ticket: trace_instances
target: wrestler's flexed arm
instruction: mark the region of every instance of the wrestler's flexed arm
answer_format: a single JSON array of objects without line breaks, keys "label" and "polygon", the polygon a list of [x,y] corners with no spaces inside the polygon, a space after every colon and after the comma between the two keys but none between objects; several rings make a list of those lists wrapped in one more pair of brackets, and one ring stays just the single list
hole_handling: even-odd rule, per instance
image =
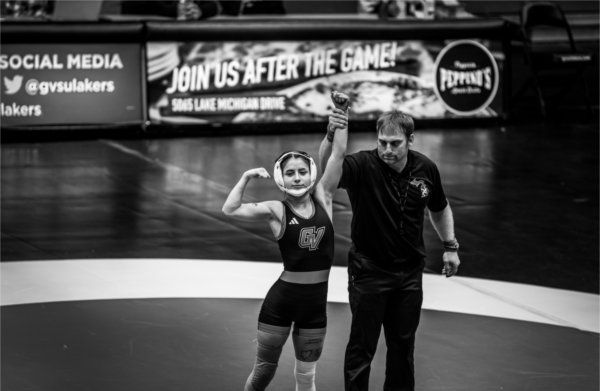
[{"label": "wrestler's flexed arm", "polygon": [[246,221],[259,221],[263,220],[268,221],[273,232],[279,232],[283,213],[283,208],[281,202],[273,200],[254,203],[242,203],[243,194],[247,185],[251,179],[256,178],[267,179],[271,177],[265,168],[260,167],[249,170],[243,173],[240,179],[230,192],[222,208],[222,210],[225,215]]}]

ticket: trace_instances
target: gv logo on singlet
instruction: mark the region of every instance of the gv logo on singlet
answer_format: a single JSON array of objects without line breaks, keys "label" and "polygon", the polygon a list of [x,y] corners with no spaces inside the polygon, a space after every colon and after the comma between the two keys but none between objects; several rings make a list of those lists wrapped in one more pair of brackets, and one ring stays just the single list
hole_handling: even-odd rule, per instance
[{"label": "gv logo on singlet", "polygon": [[306,227],[301,229],[299,236],[299,240],[298,245],[302,248],[307,248],[311,251],[318,249],[318,246],[322,238],[325,231],[325,227],[321,227],[317,228],[313,226],[314,227]]}]

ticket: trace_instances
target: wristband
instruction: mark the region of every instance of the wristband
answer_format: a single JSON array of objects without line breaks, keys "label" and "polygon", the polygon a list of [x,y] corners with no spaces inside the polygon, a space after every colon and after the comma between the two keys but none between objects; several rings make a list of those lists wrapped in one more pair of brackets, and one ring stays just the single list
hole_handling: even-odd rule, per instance
[{"label": "wristband", "polygon": [[448,241],[443,241],[444,251],[455,252],[457,252],[459,248],[459,244],[457,240],[455,239]]}]

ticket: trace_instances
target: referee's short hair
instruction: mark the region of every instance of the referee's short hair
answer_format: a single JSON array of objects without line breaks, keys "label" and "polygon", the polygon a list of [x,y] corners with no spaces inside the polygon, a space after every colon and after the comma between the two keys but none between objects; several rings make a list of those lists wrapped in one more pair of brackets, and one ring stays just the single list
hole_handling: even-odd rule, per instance
[{"label": "referee's short hair", "polygon": [[414,132],[414,122],[411,116],[399,110],[392,110],[383,113],[378,119],[376,126],[378,135],[382,133],[392,133],[403,132],[408,139]]}]

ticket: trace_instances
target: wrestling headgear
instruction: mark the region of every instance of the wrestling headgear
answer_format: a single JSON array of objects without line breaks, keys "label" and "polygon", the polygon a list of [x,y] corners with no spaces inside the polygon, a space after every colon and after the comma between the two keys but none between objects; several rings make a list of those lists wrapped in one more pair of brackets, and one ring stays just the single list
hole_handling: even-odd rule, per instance
[{"label": "wrestling headgear", "polygon": [[[274,172],[273,177],[278,187],[284,192],[292,196],[301,197],[313,188],[317,178],[317,168],[313,159],[306,152],[298,151],[290,151],[282,154],[276,161],[274,167]],[[310,184],[307,188],[299,189],[287,189],[284,185],[283,174],[281,165],[284,160],[293,157],[298,157],[303,158],[309,161],[310,179]]]}]

